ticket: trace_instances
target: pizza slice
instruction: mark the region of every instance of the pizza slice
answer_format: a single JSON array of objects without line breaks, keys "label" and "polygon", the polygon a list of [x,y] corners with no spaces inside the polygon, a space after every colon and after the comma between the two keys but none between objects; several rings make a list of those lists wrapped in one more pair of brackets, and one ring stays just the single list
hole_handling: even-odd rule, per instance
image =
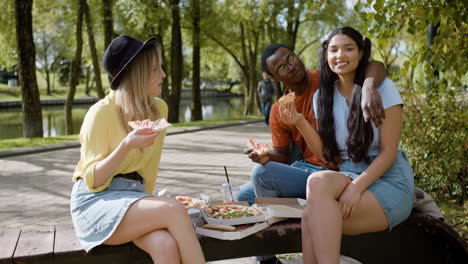
[{"label": "pizza slice", "polygon": [[285,105],[289,103],[294,102],[295,97],[295,93],[294,92],[290,92],[292,93],[289,93],[281,97],[278,101],[280,104],[281,105]]},{"label": "pizza slice", "polygon": [[188,196],[177,196],[175,197],[179,202],[183,203],[186,209],[200,209],[206,204],[204,200],[199,199]]},{"label": "pizza slice", "polygon": [[141,121],[140,120],[127,122],[129,123],[127,124],[134,129],[147,128],[148,128],[152,129],[152,133],[157,132],[165,130],[171,127],[172,125],[164,118],[163,118],[153,121],[152,121],[148,119]]},{"label": "pizza slice", "polygon": [[253,149],[259,156],[262,156],[267,154],[269,150],[269,148],[268,144],[264,144],[256,143],[254,138],[250,138],[248,142],[247,141],[247,146],[249,149]]}]

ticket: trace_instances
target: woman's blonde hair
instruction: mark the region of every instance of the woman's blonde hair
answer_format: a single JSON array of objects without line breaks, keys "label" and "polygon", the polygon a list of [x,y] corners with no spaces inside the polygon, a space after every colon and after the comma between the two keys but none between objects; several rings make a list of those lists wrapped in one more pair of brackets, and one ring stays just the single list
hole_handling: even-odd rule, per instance
[{"label": "woman's blonde hair", "polygon": [[129,132],[132,130],[128,125],[128,121],[143,120],[148,119],[155,120],[160,118],[160,113],[156,105],[154,98],[149,94],[148,83],[154,67],[154,57],[158,65],[161,63],[160,46],[153,42],[144,48],[144,49],[131,63],[123,73],[121,80],[116,89],[116,103],[118,106],[122,117],[122,121]]}]

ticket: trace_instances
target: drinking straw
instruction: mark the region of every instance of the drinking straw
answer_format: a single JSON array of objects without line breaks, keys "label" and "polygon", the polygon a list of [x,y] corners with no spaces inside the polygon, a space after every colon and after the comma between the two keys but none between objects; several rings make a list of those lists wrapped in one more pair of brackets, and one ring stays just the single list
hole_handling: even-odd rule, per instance
[{"label": "drinking straw", "polygon": [[224,166],[225,173],[227,180],[228,185],[231,196],[231,201],[234,202],[233,195],[229,179],[227,171],[226,166]]}]

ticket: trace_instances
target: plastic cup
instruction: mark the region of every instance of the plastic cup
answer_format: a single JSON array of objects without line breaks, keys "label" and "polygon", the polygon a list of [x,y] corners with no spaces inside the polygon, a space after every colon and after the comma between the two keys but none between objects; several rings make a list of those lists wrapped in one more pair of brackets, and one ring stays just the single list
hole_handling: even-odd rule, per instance
[{"label": "plastic cup", "polygon": [[221,189],[223,200],[223,202],[226,203],[237,202],[239,197],[240,189],[239,187],[235,185],[231,185],[232,195],[231,197],[231,192],[227,183],[223,183]]}]

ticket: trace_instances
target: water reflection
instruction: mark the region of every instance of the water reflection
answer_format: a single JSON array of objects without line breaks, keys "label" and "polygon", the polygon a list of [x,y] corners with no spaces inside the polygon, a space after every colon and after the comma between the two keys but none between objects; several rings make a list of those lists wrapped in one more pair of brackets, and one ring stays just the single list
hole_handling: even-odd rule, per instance
[{"label": "water reflection", "polygon": [[[202,104],[202,111],[204,120],[212,120],[239,117],[242,115],[243,105],[243,97],[234,97],[232,98],[204,98]],[[65,135],[65,119],[64,106],[43,106],[42,110],[43,120],[43,125],[44,137],[53,137]],[[0,109],[0,139],[22,137],[22,115],[21,108],[8,108],[6,109]],[[73,109],[73,122],[75,133],[78,134],[84,117],[90,106],[91,105],[75,105]],[[191,116],[190,101],[182,100],[180,107],[179,118],[180,122],[190,121]]]},{"label": "water reflection", "polygon": [[[242,116],[243,107],[244,103],[243,98],[239,97],[233,98],[207,98],[203,99],[202,106],[203,120],[217,120],[222,119]],[[180,122],[190,121],[191,118],[190,101],[185,101],[185,100],[181,102],[180,108],[179,117]]]}]

